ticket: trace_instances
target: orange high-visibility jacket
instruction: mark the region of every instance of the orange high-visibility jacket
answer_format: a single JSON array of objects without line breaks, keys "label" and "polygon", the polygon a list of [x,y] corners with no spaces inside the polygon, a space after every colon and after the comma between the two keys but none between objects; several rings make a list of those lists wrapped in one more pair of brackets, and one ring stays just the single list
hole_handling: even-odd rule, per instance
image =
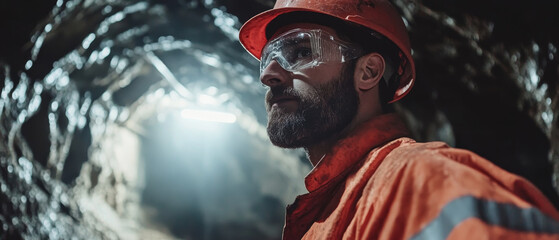
[{"label": "orange high-visibility jacket", "polygon": [[359,127],[353,134],[339,142],[330,154],[326,155],[308,175],[304,180],[309,193],[297,197],[294,203],[288,206],[283,239],[379,239],[390,240],[409,239],[413,240],[466,239],[559,239],[559,213],[541,192],[525,179],[505,171],[483,158],[467,150],[452,148],[441,142],[418,143],[406,136],[406,127],[395,114],[387,114],[373,119]]}]

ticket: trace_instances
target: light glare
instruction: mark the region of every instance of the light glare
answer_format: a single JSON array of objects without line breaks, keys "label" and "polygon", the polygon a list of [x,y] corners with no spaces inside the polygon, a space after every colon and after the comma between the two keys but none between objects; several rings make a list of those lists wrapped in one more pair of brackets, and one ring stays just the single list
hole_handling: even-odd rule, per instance
[{"label": "light glare", "polygon": [[198,99],[199,103],[209,105],[218,105],[218,101],[212,96],[203,94],[200,94],[198,97]]},{"label": "light glare", "polygon": [[204,110],[200,110],[186,109],[181,112],[181,116],[186,119],[191,119],[203,121],[217,122],[226,123],[232,123],[236,122],[236,117],[235,115],[231,113],[212,111]]}]

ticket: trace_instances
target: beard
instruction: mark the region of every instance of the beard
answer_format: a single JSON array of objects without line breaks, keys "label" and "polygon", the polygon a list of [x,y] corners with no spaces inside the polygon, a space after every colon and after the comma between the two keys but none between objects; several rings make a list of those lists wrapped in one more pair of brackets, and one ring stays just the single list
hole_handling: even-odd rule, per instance
[{"label": "beard", "polygon": [[267,131],[272,144],[285,148],[297,148],[311,146],[338,133],[352,121],[356,114],[359,101],[357,93],[354,87],[353,78],[353,74],[354,64],[345,64],[339,76],[315,87],[313,91],[304,93],[296,91],[292,88],[287,88],[282,86],[271,88],[266,95],[267,100],[279,96],[288,96],[298,98],[298,106],[296,112],[286,112],[279,108],[271,109],[268,105],[268,122]]}]

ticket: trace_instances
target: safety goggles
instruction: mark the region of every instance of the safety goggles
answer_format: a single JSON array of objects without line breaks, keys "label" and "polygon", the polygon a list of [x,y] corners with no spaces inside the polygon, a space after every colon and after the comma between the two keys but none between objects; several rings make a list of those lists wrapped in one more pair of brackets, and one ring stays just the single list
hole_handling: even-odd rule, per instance
[{"label": "safety goggles", "polygon": [[339,40],[327,32],[319,29],[311,30],[293,29],[278,36],[267,43],[262,50],[260,66],[260,73],[275,59],[283,69],[292,72],[315,67],[323,63],[337,62],[342,63],[359,57],[363,54],[361,49]]}]

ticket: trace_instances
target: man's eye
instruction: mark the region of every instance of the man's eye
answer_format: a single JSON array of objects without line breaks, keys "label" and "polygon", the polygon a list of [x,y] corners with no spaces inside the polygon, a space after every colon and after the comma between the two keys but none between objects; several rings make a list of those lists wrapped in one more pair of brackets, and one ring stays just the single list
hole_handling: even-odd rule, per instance
[{"label": "man's eye", "polygon": [[310,48],[305,48],[301,47],[296,50],[296,57],[297,59],[310,57],[312,54],[312,52]]},{"label": "man's eye", "polygon": [[302,60],[305,60],[312,56],[312,52],[310,48],[306,47],[299,47],[292,49],[286,59],[287,61],[293,64],[298,62]]}]

